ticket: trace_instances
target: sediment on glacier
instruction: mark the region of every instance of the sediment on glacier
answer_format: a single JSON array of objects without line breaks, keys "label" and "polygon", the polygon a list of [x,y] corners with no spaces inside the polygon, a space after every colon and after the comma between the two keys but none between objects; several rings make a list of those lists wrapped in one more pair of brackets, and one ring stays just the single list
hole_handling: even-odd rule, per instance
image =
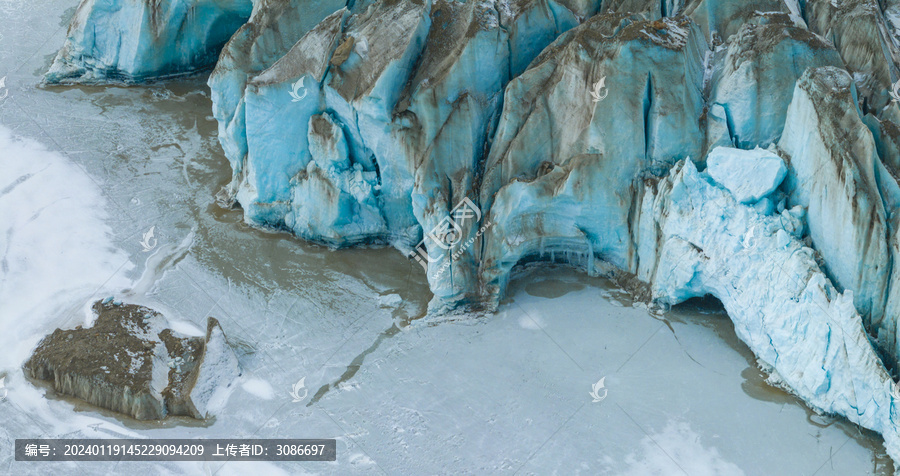
[{"label": "sediment on glacier", "polygon": [[[257,225],[285,228],[306,239],[336,247],[386,242],[408,252],[426,230],[438,224],[461,197],[477,195],[477,171],[502,106],[503,90],[510,79],[525,69],[535,56],[560,34],[592,15],[599,6],[596,2],[541,3],[457,2],[441,1],[376,2],[331,14],[261,72],[247,74],[245,86],[222,79],[235,74],[226,53],[210,80],[223,146],[236,174],[221,198],[238,200],[244,210],[246,220]],[[431,279],[433,291],[447,300],[477,300],[474,255],[461,253],[456,260],[431,260],[432,270],[451,264],[454,287],[442,279]],[[336,124],[341,132],[322,135],[312,124]],[[469,240],[477,228],[467,224],[459,236]],[[280,124],[277,134],[270,134],[275,123]]]},{"label": "sediment on glacier", "polygon": [[219,125],[219,141],[233,169],[233,185],[221,195],[220,202],[227,205],[233,203],[238,178],[244,173],[244,164],[248,151],[243,93],[249,79],[270,66],[314,27],[327,17],[346,6],[345,2],[334,0],[316,2],[300,0],[287,1],[281,0],[263,0],[255,5],[253,14],[249,21],[234,34],[225,46],[208,81],[213,105],[213,114]]},{"label": "sediment on glacier", "polygon": [[79,326],[72,330],[58,329],[43,339],[24,366],[25,376],[50,383],[57,393],[74,397],[99,407],[124,414],[139,420],[158,420],[170,416],[186,416],[202,419],[212,416],[213,407],[226,395],[235,378],[240,375],[240,367],[217,320],[208,317],[206,336],[197,337],[186,336],[172,330],[162,315],[146,307],[119,303],[109,299],[93,304],[96,320],[90,328]]},{"label": "sediment on glacier", "polygon": [[[640,199],[638,188],[646,175],[661,175],[680,159],[702,156],[704,142],[700,119],[703,114],[703,63],[706,44],[695,24],[685,17],[651,21],[608,14],[597,16],[560,38],[537,58],[530,68],[507,87],[504,111],[485,164],[480,204],[494,226],[484,235],[480,273],[487,296],[503,295],[511,269],[521,260],[548,254],[584,259],[588,267],[598,257],[624,270],[635,268],[635,244],[629,228]],[[587,93],[595,82],[604,77],[608,97],[594,102]],[[629,76],[614,74],[625,69],[631,71]]]},{"label": "sediment on glacier", "polygon": [[804,3],[806,17],[811,31],[817,33],[832,42],[841,55],[847,70],[853,75],[859,97],[859,105],[863,112],[881,113],[884,109],[891,106],[890,92],[892,83],[898,79],[897,65],[900,64],[900,50],[897,43],[897,36],[893,35],[888,26],[889,21],[877,0],[859,0],[840,2],[833,2],[829,0],[811,0]]}]

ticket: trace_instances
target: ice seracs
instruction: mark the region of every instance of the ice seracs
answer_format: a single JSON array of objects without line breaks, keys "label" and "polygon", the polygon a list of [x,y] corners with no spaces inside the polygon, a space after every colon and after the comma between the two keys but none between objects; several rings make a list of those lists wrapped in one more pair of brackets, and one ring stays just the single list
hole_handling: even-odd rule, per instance
[{"label": "ice seracs", "polygon": [[816,251],[803,244],[804,212],[799,205],[769,216],[737,202],[728,192],[714,185],[707,174],[698,172],[692,161],[688,160],[675,166],[666,178],[650,184],[641,208],[641,245],[639,277],[650,284],[654,299],[669,305],[709,294],[719,298],[734,323],[737,336],[747,344],[770,374],[770,382],[790,389],[818,410],[842,415],[855,423],[883,434],[889,454],[896,459],[900,454],[898,399],[892,393],[893,381],[870,342],[861,317],[854,306],[853,292],[838,292],[816,263]]},{"label": "ice seracs", "polygon": [[748,151],[720,146],[712,150],[708,155],[706,160],[708,173],[714,180],[727,188],[738,201],[744,204],[750,204],[756,202],[773,192],[782,182],[786,176],[787,170],[782,159],[773,153],[758,148]]},{"label": "ice seracs", "polygon": [[710,59],[709,89],[707,127],[707,146],[709,151],[720,145],[748,149],[770,146],[779,139],[785,124],[787,109],[793,95],[795,83],[809,67],[839,66],[843,64],[839,54],[825,39],[783,18],[774,17],[761,24],[748,23],[736,32]]},{"label": "ice seracs", "polygon": [[[288,52],[293,46],[318,25],[317,31],[332,28],[333,14],[345,8],[345,2],[337,0],[320,1],[302,0],[268,0],[257,2],[250,20],[236,32],[224,47],[217,63],[208,80],[212,102],[213,114],[219,124],[219,140],[233,170],[233,181],[219,197],[221,203],[230,204],[234,202],[238,187],[246,175],[245,169],[249,148],[247,132],[245,89],[252,78],[271,66]],[[293,98],[288,92],[284,92],[286,105],[310,107],[309,104],[318,100],[318,94],[313,90],[309,90],[303,101],[291,104]],[[307,54],[315,58],[332,53],[328,45],[316,44],[309,47]],[[283,120],[272,122],[283,127],[291,127],[296,121],[290,114],[298,108],[285,108]],[[251,193],[243,202],[246,210],[252,210],[252,190],[244,190]],[[311,81],[305,81],[304,85],[308,90],[313,86]],[[305,134],[305,122],[296,126],[304,130],[302,138]],[[298,134],[291,129],[283,132]],[[264,134],[253,139],[268,137]],[[300,78],[295,78],[287,87]],[[248,221],[259,222],[248,217]]]},{"label": "ice seracs", "polygon": [[[582,265],[592,272],[598,259],[626,271],[637,267],[634,222],[639,205],[643,178],[663,173],[682,158],[703,156],[704,133],[700,119],[704,111],[702,62],[707,46],[697,26],[685,17],[648,21],[633,15],[602,14],[571,30],[542,52],[527,71],[509,83],[504,98],[504,109],[485,162],[479,202],[488,220],[495,224],[485,236],[478,251],[481,288],[493,306],[504,293],[513,267],[522,260],[556,259]],[[609,94],[602,102],[592,102],[589,92],[596,73],[628,70],[630,75],[607,75]]]},{"label": "ice seracs", "polygon": [[253,2],[249,0],[168,0],[156,1],[82,0],[69,26],[66,41],[44,78],[47,83],[139,82],[148,80],[168,78],[200,71],[215,64],[221,49],[235,31],[245,23],[250,15]]},{"label": "ice seracs", "polygon": [[[376,171],[366,171],[359,163],[350,164],[348,147],[341,128],[335,124],[327,112],[310,117],[309,138],[311,159],[305,168],[297,173],[291,180],[290,208],[285,218],[285,225],[298,236],[337,247],[363,242],[386,234],[386,225],[377,196],[379,186]],[[322,196],[332,197],[327,201],[320,200]]]},{"label": "ice seracs", "polygon": [[806,209],[808,234],[815,248],[824,257],[824,267],[833,283],[841,290],[852,290],[857,308],[864,317],[870,332],[891,349],[892,363],[896,363],[897,355],[893,336],[896,331],[897,315],[884,315],[888,288],[898,275],[891,263],[888,240],[890,231],[882,193],[892,183],[896,188],[896,180],[888,174],[877,174],[876,164],[880,163],[872,134],[861,120],[856,100],[856,88],[851,76],[841,69],[834,67],[808,69],[798,81],[787,113],[785,125],[778,147],[790,164],[785,186],[791,206],[800,205]]}]

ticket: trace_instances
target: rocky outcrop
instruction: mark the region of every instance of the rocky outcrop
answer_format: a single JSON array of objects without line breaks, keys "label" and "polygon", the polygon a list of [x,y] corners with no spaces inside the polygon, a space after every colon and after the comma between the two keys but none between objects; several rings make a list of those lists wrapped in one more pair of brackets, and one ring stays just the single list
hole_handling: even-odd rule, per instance
[{"label": "rocky outcrop", "polygon": [[189,337],[172,330],[162,315],[145,307],[114,302],[111,298],[93,304],[96,320],[91,328],[58,329],[41,341],[34,353],[24,366],[25,376],[50,383],[58,393],[75,397],[102,408],[125,414],[139,420],[158,420],[170,416],[187,416],[200,419],[211,417],[211,402],[228,394],[235,378],[240,375],[240,367],[217,320],[208,318],[206,337]]}]

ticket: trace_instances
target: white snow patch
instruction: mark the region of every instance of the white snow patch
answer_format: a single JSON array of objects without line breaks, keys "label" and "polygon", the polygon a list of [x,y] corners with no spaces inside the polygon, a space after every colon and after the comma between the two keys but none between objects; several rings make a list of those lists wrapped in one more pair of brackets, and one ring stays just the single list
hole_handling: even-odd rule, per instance
[{"label": "white snow patch", "polygon": [[194,323],[183,319],[169,318],[168,320],[170,329],[185,336],[196,337],[204,336],[205,332]]},{"label": "white snow patch", "polygon": [[704,447],[698,434],[693,431],[686,422],[669,421],[662,431],[645,437],[641,442],[640,454],[632,453],[625,457],[625,463],[629,466],[617,474],[641,476],[655,474],[686,474],[697,476],[741,475],[745,474],[738,466],[723,459],[715,447]]},{"label": "white snow patch", "polygon": [[225,406],[229,396],[235,387],[232,383],[240,374],[240,369],[237,358],[226,341],[225,336],[220,327],[216,326],[211,331],[199,369],[196,383],[191,391],[190,398],[200,414],[208,416],[215,413]]},{"label": "white snow patch", "polygon": [[76,165],[62,155],[48,150],[38,142],[14,136],[9,129],[0,126],[0,304],[0,326],[5,330],[0,336],[0,369],[18,372],[33,348],[48,330],[61,325],[63,320],[76,316],[87,295],[92,302],[95,294],[104,295],[129,284],[123,273],[134,267],[126,254],[115,246],[111,239],[111,229],[107,224],[106,201],[97,185]]},{"label": "white snow patch", "polygon": [[247,377],[241,385],[241,388],[248,393],[265,400],[270,400],[274,398],[275,394],[274,390],[270,384],[266,381],[255,377]]},{"label": "white snow patch", "polygon": [[381,307],[386,307],[393,308],[398,307],[402,303],[402,299],[400,295],[396,294],[389,294],[378,297],[378,302]]},{"label": "white snow patch", "polygon": [[541,316],[532,312],[528,314],[522,314],[518,319],[518,323],[521,328],[531,330],[541,330],[545,325],[544,321]]}]

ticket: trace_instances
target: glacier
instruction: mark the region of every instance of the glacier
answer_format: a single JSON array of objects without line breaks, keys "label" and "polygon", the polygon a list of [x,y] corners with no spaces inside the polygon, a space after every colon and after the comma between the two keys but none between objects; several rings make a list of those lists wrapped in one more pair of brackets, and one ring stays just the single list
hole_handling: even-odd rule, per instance
[{"label": "glacier", "polygon": [[900,396],[865,331],[861,317],[855,308],[852,291],[839,293],[816,264],[816,252],[803,243],[805,210],[798,206],[767,214],[740,202],[725,187],[719,187],[708,174],[698,172],[693,162],[688,159],[673,168],[669,176],[650,187],[642,202],[641,235],[653,243],[641,245],[642,265],[638,276],[651,283],[652,295],[662,304],[676,304],[692,297],[717,296],[734,322],[737,336],[748,345],[769,373],[769,382],[795,392],[814,408],[827,413],[844,415],[852,422],[883,434],[888,451],[895,459],[900,435]]},{"label": "glacier", "polygon": [[[66,42],[44,79],[48,82],[143,81],[208,67],[214,51],[222,48],[208,81],[221,146],[233,170],[231,180],[216,198],[225,207],[240,207],[247,224],[281,230],[332,248],[389,244],[423,267],[433,294],[429,312],[496,311],[515,267],[532,262],[559,262],[615,277],[660,311],[693,297],[718,297],[773,383],[789,389],[819,411],[836,414],[883,434],[890,456],[900,462],[894,377],[900,366],[900,240],[899,233],[900,113],[893,86],[900,77],[900,2],[865,0],[697,0],[652,2],[639,0],[457,1],[443,0],[260,0],[253,3],[172,2],[171,21],[159,23],[156,2],[83,1]],[[121,33],[140,26],[140,36]],[[191,27],[171,30],[180,21]]]},{"label": "glacier", "polygon": [[49,84],[124,82],[139,82],[190,74],[207,68],[215,64],[222,46],[248,20],[253,3],[249,0],[168,0],[148,2],[124,2],[117,0],[82,0],[69,27],[65,44],[58,53],[44,79]]}]

